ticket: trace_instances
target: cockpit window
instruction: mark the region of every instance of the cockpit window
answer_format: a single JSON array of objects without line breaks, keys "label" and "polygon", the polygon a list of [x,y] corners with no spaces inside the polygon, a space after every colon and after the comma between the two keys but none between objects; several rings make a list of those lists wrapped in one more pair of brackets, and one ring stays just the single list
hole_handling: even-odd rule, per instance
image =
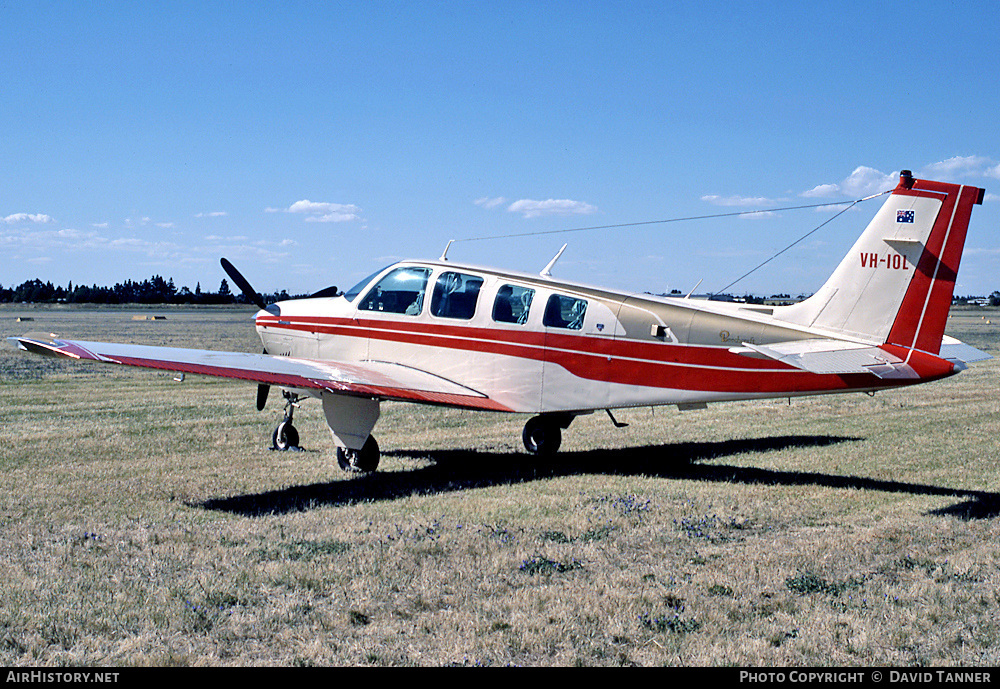
[{"label": "cockpit window", "polygon": [[390,272],[371,288],[358,304],[359,310],[410,315],[420,315],[425,289],[431,269],[416,267],[400,267]]},{"label": "cockpit window", "polygon": [[494,303],[492,317],[495,322],[522,324],[526,323],[534,293],[534,289],[512,285],[503,285],[499,289]]},{"label": "cockpit window", "polygon": [[350,302],[353,302],[362,291],[380,273],[385,270],[386,266],[369,275],[342,295]]},{"label": "cockpit window", "polygon": [[543,318],[543,326],[578,330],[582,328],[587,306],[587,301],[567,296],[555,294],[548,299]]},{"label": "cockpit window", "polygon": [[431,314],[438,317],[468,320],[474,316],[478,297],[484,279],[477,276],[452,272],[444,272],[437,278],[431,299]]}]

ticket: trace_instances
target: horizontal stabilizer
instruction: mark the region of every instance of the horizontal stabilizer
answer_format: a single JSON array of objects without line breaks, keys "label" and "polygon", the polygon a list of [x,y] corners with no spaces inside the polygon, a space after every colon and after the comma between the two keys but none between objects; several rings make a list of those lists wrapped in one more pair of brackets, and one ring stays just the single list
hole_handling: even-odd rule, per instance
[{"label": "horizontal stabilizer", "polygon": [[760,345],[743,343],[743,346],[757,353],[800,369],[819,374],[840,374],[869,373],[881,378],[918,378],[916,372],[899,358],[875,346],[830,339],[810,339]]},{"label": "horizontal stabilizer", "polygon": [[947,360],[960,362],[966,364],[986,360],[993,358],[992,356],[953,337],[945,335],[942,340],[939,356]]}]

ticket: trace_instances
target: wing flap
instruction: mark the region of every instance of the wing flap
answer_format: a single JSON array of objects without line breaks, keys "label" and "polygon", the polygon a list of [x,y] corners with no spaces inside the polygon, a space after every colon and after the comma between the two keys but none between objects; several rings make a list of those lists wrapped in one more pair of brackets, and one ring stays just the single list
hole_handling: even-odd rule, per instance
[{"label": "wing flap", "polygon": [[31,338],[10,338],[20,348],[34,353],[192,374],[243,380],[290,388],[311,389],[349,395],[492,410],[508,410],[479,392],[423,370],[387,362],[362,361],[357,362],[320,361],[258,354],[55,339],[48,342]]}]

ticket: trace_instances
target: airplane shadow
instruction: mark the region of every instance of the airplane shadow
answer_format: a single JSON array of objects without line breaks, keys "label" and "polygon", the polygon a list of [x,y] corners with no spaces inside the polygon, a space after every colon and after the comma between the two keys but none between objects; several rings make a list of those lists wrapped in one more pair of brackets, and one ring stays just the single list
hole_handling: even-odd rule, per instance
[{"label": "airplane shadow", "polygon": [[351,479],[297,486],[266,492],[208,499],[188,506],[249,516],[291,513],[320,507],[399,499],[406,496],[435,494],[581,474],[634,475],[692,481],[789,486],[817,486],[963,498],[962,502],[929,513],[940,516],[951,516],[966,520],[991,518],[1000,514],[1000,494],[889,480],[796,471],[782,471],[717,463],[722,459],[748,452],[778,451],[789,448],[820,447],[862,440],[854,437],[814,435],[794,435],[714,442],[678,443],[634,448],[565,452],[545,461],[529,455],[472,450],[393,450],[382,454],[431,460],[429,465],[419,469],[377,473]]}]

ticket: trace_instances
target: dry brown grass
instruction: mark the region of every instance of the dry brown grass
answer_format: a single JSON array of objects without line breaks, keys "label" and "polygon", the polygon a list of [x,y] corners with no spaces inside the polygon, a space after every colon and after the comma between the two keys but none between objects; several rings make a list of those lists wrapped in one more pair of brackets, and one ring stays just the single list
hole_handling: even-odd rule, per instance
[{"label": "dry brown grass", "polygon": [[[1000,474],[997,448],[1000,364],[986,361],[947,381],[892,393],[717,405],[700,412],[634,410],[616,415],[632,425],[620,431],[599,414],[576,420],[556,461],[539,466],[521,452],[519,436],[524,418],[387,404],[377,432],[385,457],[375,477],[350,478],[338,471],[319,405],[306,403],[296,417],[308,452],[277,453],[266,450],[279,410],[254,411],[254,386],[192,377],[180,385],[164,374],[53,361],[3,348],[0,367],[0,664],[15,665],[992,665],[1000,661]],[[14,323],[19,309],[0,310],[3,334],[51,330],[80,337],[256,351],[258,347],[245,310],[167,311],[167,321],[132,322],[130,310],[87,311],[35,308],[35,323]],[[1000,318],[965,309],[954,316],[949,332],[996,355]]]}]

